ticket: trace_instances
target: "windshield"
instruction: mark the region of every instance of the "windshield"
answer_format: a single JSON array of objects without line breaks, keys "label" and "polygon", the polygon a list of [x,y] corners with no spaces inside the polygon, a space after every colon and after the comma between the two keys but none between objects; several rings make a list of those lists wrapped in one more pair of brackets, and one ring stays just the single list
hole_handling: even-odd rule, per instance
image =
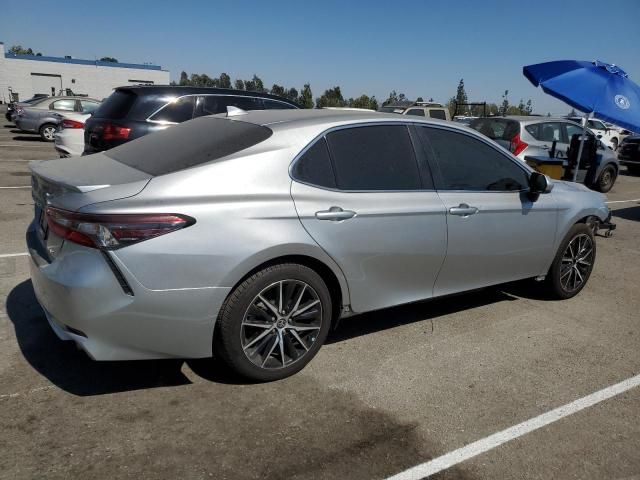
[{"label": "windshield", "polygon": [[154,176],[163,175],[199,165],[219,159],[253,146],[272,136],[272,130],[266,127],[250,123],[223,118],[201,117],[194,120],[183,123],[166,130],[151,134],[104,152],[109,157],[121,163]]}]

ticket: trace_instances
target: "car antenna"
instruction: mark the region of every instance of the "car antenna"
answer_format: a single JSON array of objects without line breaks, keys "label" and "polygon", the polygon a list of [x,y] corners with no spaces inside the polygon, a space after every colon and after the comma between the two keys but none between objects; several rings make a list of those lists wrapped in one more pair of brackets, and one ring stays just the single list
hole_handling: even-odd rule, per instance
[{"label": "car antenna", "polygon": [[227,106],[227,117],[232,117],[242,115],[246,115],[247,113],[248,112],[240,108],[232,106]]}]

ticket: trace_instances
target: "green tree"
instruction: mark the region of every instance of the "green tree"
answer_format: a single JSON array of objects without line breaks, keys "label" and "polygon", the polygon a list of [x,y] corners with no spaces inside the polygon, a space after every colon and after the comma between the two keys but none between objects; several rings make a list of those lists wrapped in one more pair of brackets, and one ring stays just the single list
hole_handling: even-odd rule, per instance
[{"label": "green tree", "polygon": [[262,92],[266,92],[263,82],[258,76],[254,74],[251,80],[246,80],[245,83],[245,89],[248,91]]},{"label": "green tree", "polygon": [[296,88],[292,87],[285,92],[284,97],[292,101],[296,101],[298,98],[298,91]]},{"label": "green tree", "polygon": [[230,76],[226,73],[222,72],[219,77],[218,82],[218,86],[221,88],[231,88],[231,80]]},{"label": "green tree", "polygon": [[190,85],[190,82],[188,74],[184,71],[182,71],[180,75],[179,82],[177,83],[181,86],[186,86]]},{"label": "green tree", "polygon": [[[451,118],[453,118],[456,113],[456,102],[456,97],[451,97],[446,104],[446,106],[449,111]],[[457,112],[457,113],[461,113],[459,112]]]},{"label": "green tree", "polygon": [[579,115],[574,108],[572,108],[568,115],[568,116],[573,117],[575,117]]},{"label": "green tree", "polygon": [[458,105],[457,112],[459,114],[466,114],[466,105],[463,104],[468,103],[468,97],[466,93],[464,84],[464,80],[461,78],[458,85],[456,94],[455,99],[456,105]]},{"label": "green tree", "polygon": [[7,51],[11,54],[18,55],[34,55],[33,49],[29,48],[24,48],[20,45],[14,45]]},{"label": "green tree", "polygon": [[529,98],[526,104],[525,111],[526,116],[527,115],[531,115],[533,110],[532,105],[532,100],[530,99]]},{"label": "green tree", "polygon": [[235,89],[240,90],[245,90],[245,85],[244,81],[240,79],[236,79],[234,83],[234,85]]},{"label": "green tree", "polygon": [[305,83],[298,99],[298,103],[304,108],[309,109],[313,108],[313,97],[311,88],[309,83]]},{"label": "green tree", "polygon": [[285,96],[285,87],[275,84],[274,84],[271,89],[270,93],[274,95],[277,95],[283,97]]},{"label": "green tree", "polygon": [[364,94],[359,97],[355,99],[351,98],[347,101],[347,106],[355,108],[362,108],[376,110],[378,109],[378,103],[375,96],[370,97]]},{"label": "green tree", "polygon": [[502,102],[500,110],[501,115],[507,115],[510,105],[508,99],[508,90],[505,90],[504,94],[502,96]]},{"label": "green tree", "polygon": [[316,99],[316,107],[320,108],[325,107],[343,107],[347,105],[343,97],[339,86],[336,86],[331,89],[326,89],[322,96]]},{"label": "green tree", "polygon": [[424,97],[419,96],[416,100],[416,102],[422,102],[424,101],[423,98]]},{"label": "green tree", "polygon": [[487,115],[498,115],[500,110],[499,109],[498,105],[494,103],[488,103],[486,107]]},{"label": "green tree", "polygon": [[392,90],[389,94],[388,98],[383,102],[383,106],[391,104],[399,102],[398,101],[398,96],[395,90]]},{"label": "green tree", "polygon": [[118,63],[118,61],[117,59],[113,57],[106,56],[101,58],[100,57],[99,61],[106,62],[114,63]]},{"label": "green tree", "polygon": [[517,107],[517,114],[520,115],[525,115],[525,109],[526,107],[524,103],[523,99],[520,99],[519,103]]}]

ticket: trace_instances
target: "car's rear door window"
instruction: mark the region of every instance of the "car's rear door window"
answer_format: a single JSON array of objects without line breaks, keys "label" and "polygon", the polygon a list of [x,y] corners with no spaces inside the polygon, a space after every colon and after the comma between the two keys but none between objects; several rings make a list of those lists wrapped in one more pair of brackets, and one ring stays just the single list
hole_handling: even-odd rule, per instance
[{"label": "car's rear door window", "polygon": [[525,126],[525,128],[529,134],[539,141],[550,142],[556,141],[558,142],[562,141],[562,124],[558,122],[545,122],[541,123],[538,123]]},{"label": "car's rear door window", "polygon": [[493,191],[519,191],[527,188],[529,175],[525,169],[501,152],[482,141],[464,133],[439,128],[421,127],[416,127],[420,137],[432,150],[438,169],[436,188],[442,190]]},{"label": "car's rear door window", "polygon": [[163,108],[149,119],[157,122],[180,123],[193,119],[196,100],[196,96],[186,96],[174,100],[169,103]]},{"label": "car's rear door window", "polygon": [[294,179],[302,182],[321,187],[332,188],[336,188],[335,178],[327,145],[326,140],[322,137],[312,145],[295,163],[292,170],[292,175]]},{"label": "car's rear door window", "polygon": [[81,109],[82,113],[91,113],[95,111],[101,105],[97,102],[96,102],[85,100],[80,100]]},{"label": "car's rear door window", "polygon": [[268,110],[273,109],[295,109],[296,107],[290,104],[283,102],[274,100],[264,99],[263,100],[264,108]]},{"label": "car's rear door window", "polygon": [[446,120],[446,115],[445,110],[441,109],[429,109],[429,114],[430,118],[440,119],[442,120]]},{"label": "car's rear door window", "polygon": [[326,136],[333,162],[337,188],[344,190],[421,190],[421,181],[417,162],[407,127],[403,125],[376,125],[341,129],[331,132]]},{"label": "car's rear door window", "polygon": [[51,107],[53,110],[66,111],[75,111],[76,105],[76,99],[63,99],[53,102]]},{"label": "car's rear door window", "polygon": [[422,116],[423,118],[425,115],[424,110],[421,108],[415,108],[413,109],[409,109],[406,113],[406,115]]},{"label": "car's rear door window", "polygon": [[516,134],[520,133],[520,129],[519,122],[513,120],[501,118],[480,118],[472,121],[470,127],[478,131],[492,140],[501,140],[510,141]]}]

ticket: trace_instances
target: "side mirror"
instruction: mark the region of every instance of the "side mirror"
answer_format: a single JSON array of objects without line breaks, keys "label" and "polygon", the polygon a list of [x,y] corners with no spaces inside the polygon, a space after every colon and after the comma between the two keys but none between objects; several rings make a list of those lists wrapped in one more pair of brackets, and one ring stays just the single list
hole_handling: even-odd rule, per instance
[{"label": "side mirror", "polygon": [[548,176],[545,175],[538,172],[533,172],[530,177],[529,182],[530,193],[535,195],[548,193],[552,191],[553,187],[553,184]]},{"label": "side mirror", "polygon": [[602,134],[598,134],[597,136],[596,134],[596,138],[601,139],[603,137]]}]

